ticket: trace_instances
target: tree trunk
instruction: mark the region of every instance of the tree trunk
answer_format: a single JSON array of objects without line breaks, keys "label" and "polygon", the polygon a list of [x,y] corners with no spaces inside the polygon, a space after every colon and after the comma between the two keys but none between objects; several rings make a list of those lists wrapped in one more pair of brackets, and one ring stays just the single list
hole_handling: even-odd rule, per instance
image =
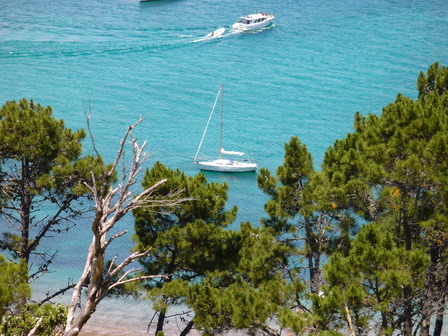
[{"label": "tree trunk", "polygon": [[411,291],[410,289],[407,285],[404,289],[404,301],[405,299],[404,308],[404,336],[413,336],[412,331],[412,312],[411,295]]},{"label": "tree trunk", "polygon": [[181,333],[180,336],[184,336],[188,335],[188,334],[191,330],[194,324],[193,320],[191,320],[184,329]]},{"label": "tree trunk", "polygon": [[155,333],[156,336],[159,331],[163,331],[164,322],[165,322],[166,313],[165,309],[161,311],[160,310],[157,325],[157,327]]},{"label": "tree trunk", "polygon": [[[107,237],[116,223],[129,213],[144,206],[152,206],[159,202],[160,206],[177,206],[182,200],[167,201],[163,200],[156,201],[150,196],[158,187],[167,181],[163,179],[134,196],[132,190],[133,186],[137,181],[137,177],[146,158],[144,152],[145,145],[140,147],[131,135],[132,129],[139,124],[141,121],[129,127],[125,136],[122,140],[119,151],[113,164],[108,168],[101,169],[102,175],[96,178],[95,171],[91,168],[91,179],[84,184],[90,190],[95,202],[95,217],[91,223],[92,239],[82,274],[74,287],[71,303],[68,308],[67,321],[64,336],[77,336],[95,311],[97,306],[113,288],[130,282],[165,277],[160,275],[129,276],[140,270],[136,269],[125,270],[127,266],[133,262],[148,255],[152,249],[141,252],[135,252],[128,256],[118,265],[114,265],[115,257],[107,270],[104,268],[106,249],[116,239],[125,235],[128,231],[124,230]],[[132,161],[128,172],[123,166],[122,175],[122,183],[115,187],[111,187],[114,182],[116,170],[124,155],[124,147],[127,142],[128,137],[132,137],[131,141],[133,153]],[[81,303],[82,288],[88,283],[86,296]],[[102,162],[93,142],[94,150],[98,155],[97,162]]]},{"label": "tree trunk", "polygon": [[433,335],[434,336],[441,336],[442,334],[443,325],[444,321],[444,314],[446,307],[446,297],[445,297],[442,304],[437,313]]},{"label": "tree trunk", "polygon": [[425,283],[425,288],[422,305],[421,312],[420,312],[422,316],[420,324],[420,336],[429,336],[430,332],[430,319],[433,313],[433,301],[435,294],[433,291],[435,284],[434,275],[431,266],[427,275],[427,279]]},{"label": "tree trunk", "polygon": [[27,159],[22,162],[22,170],[21,193],[21,242],[20,257],[22,261],[26,263],[28,269],[29,260],[30,256],[29,245],[29,233],[30,219],[31,197],[29,187],[29,177],[30,173]]},{"label": "tree trunk", "polygon": [[429,336],[430,332],[430,322],[428,318],[426,317],[425,317],[422,319],[421,326],[420,336]]},{"label": "tree trunk", "polygon": [[[318,251],[319,247],[318,243],[315,244],[313,240],[313,234],[310,221],[307,217],[305,220],[306,236],[306,240],[308,247],[307,256],[310,275],[310,289],[311,293],[315,294],[319,293],[322,277],[321,271],[319,267],[320,265],[320,252]],[[317,256],[314,256],[313,252],[316,252]]]},{"label": "tree trunk", "polygon": [[388,325],[388,321],[387,316],[385,312],[381,312],[381,318],[382,320],[381,329],[380,333],[385,331],[387,329]]},{"label": "tree trunk", "polygon": [[[69,307],[67,319],[67,323],[64,336],[77,336],[85,324],[90,318],[95,311],[98,304],[104,295],[104,290],[102,289],[103,281],[103,275],[104,249],[101,245],[100,229],[99,219],[101,216],[97,213],[96,219],[93,221],[92,228],[94,236],[89,248],[89,252],[87,258],[83,275],[81,276],[76,285],[72,297],[72,301]],[[75,311],[78,306],[83,285],[89,278],[89,283],[86,296],[86,300],[80,312],[75,317]]]},{"label": "tree trunk", "polygon": [[[412,336],[412,305],[411,301],[412,295],[410,287],[406,286],[403,291],[404,295],[404,336]],[[407,251],[411,251],[412,247],[412,238],[411,229],[408,216],[405,212],[403,215],[403,227],[405,243],[405,247]]]},{"label": "tree trunk", "polygon": [[345,312],[348,325],[349,329],[349,332],[350,336],[355,336],[355,332],[353,327],[351,315],[348,307],[346,303],[345,305]]}]

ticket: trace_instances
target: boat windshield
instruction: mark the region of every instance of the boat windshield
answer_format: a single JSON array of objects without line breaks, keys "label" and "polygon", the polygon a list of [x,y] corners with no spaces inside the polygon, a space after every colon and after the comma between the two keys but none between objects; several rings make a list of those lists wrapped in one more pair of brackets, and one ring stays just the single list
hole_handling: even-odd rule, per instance
[{"label": "boat windshield", "polygon": [[250,21],[244,18],[240,18],[239,23],[245,24],[249,24],[250,22]]}]

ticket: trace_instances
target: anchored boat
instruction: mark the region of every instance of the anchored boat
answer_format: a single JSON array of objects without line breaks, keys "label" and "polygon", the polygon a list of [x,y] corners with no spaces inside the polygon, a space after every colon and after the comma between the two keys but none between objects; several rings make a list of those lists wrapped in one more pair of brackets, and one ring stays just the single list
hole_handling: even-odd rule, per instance
[{"label": "anchored boat", "polygon": [[[195,156],[194,161],[200,170],[220,172],[238,173],[239,172],[255,172],[257,169],[257,165],[255,162],[248,160],[236,159],[233,157],[237,156],[241,157],[245,153],[236,151],[226,151],[223,147],[223,97],[224,85],[221,84],[212,109],[201,140]],[[207,161],[198,159],[199,154],[215,109],[220,97],[221,97],[220,120],[220,142],[219,159]],[[231,155],[233,158],[224,158],[223,155]]]}]

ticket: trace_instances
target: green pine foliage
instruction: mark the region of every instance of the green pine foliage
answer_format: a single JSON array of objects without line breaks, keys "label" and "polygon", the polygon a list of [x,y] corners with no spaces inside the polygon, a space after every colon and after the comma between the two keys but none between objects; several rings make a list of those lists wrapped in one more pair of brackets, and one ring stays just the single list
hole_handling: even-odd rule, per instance
[{"label": "green pine foliage", "polygon": [[[0,166],[3,172],[0,180],[3,200],[3,205],[1,214],[4,219],[0,248],[8,252],[18,261],[28,263],[31,256],[36,250],[43,239],[63,230],[67,230],[73,224],[67,225],[67,219],[75,219],[82,214],[81,198],[87,191],[83,184],[86,178],[90,178],[91,158],[81,158],[82,147],[81,142],[85,137],[85,132],[81,130],[74,132],[64,126],[64,121],[54,118],[52,108],[37,104],[32,100],[23,99],[18,102],[14,101],[6,102],[0,110]],[[39,254],[44,256],[44,261],[30,276],[37,276],[46,270],[51,261],[52,256],[41,250]],[[39,212],[46,210],[44,221]]]},{"label": "green pine foliage", "polygon": [[255,334],[260,331],[273,335],[279,335],[283,329],[294,325],[300,332],[304,326],[300,322],[304,320],[304,315],[290,314],[291,310],[297,307],[297,301],[303,299],[302,295],[305,291],[305,283],[298,278],[294,281],[288,281],[285,273],[289,271],[286,266],[287,250],[284,245],[277,242],[270,229],[253,227],[248,223],[243,223],[239,232],[239,252],[236,257],[237,263],[234,268],[219,272],[211,272],[201,281],[190,284],[186,297],[186,302],[193,310],[195,314],[194,322],[196,327],[204,331],[208,336],[231,330],[243,330],[248,334]]},{"label": "green pine foliage", "polygon": [[147,274],[165,274],[169,276],[145,284],[146,288],[150,290],[148,295],[155,303],[155,309],[160,311],[157,331],[162,331],[166,311],[173,305],[185,301],[183,281],[199,281],[207,272],[224,270],[232,267],[233,259],[236,254],[233,231],[223,230],[235,219],[237,208],[225,209],[228,188],[227,184],[210,183],[206,180],[205,175],[189,176],[179,170],[171,170],[158,161],[151,170],[147,170],[142,183],[144,188],[152,185],[163,178],[167,178],[167,182],[152,195],[155,199],[169,197],[175,191],[180,191],[183,197],[191,200],[174,207],[147,207],[135,211],[136,249],[141,250],[152,248],[151,254],[147,257],[139,260]]},{"label": "green pine foliage", "polygon": [[189,279],[195,277],[211,267],[225,267],[220,263],[225,260],[224,256],[232,253],[232,246],[227,243],[232,233],[222,230],[234,220],[237,210],[236,206],[229,210],[225,209],[228,186],[224,184],[208,183],[204,175],[200,174],[194,177],[186,175],[178,169],[174,171],[157,162],[152,169],[147,171],[142,184],[146,188],[162,178],[167,178],[167,182],[155,192],[154,198],[168,197],[174,189],[181,191],[183,197],[192,199],[175,208],[169,207],[157,207],[140,209],[134,213],[135,221],[137,249],[141,250],[153,246],[154,252],[141,262],[149,274],[173,274],[177,272],[179,276]]},{"label": "green pine foliage", "polygon": [[23,304],[31,295],[31,287],[27,281],[28,277],[27,266],[23,263],[17,264],[13,262],[8,262],[4,256],[0,254],[0,334],[6,336],[28,335],[31,330],[37,325],[36,331],[34,335],[41,335],[43,336],[61,334],[65,323],[67,309],[62,305],[58,305],[46,304],[42,305],[36,304]]},{"label": "green pine foliage", "polygon": [[0,320],[8,311],[13,312],[20,309],[20,303],[29,298],[31,294],[31,288],[27,282],[27,269],[25,263],[16,264],[13,262],[8,262],[4,256],[0,254]]},{"label": "green pine foliage", "polygon": [[424,286],[425,272],[429,265],[429,257],[421,250],[408,251],[403,247],[398,247],[391,233],[385,228],[375,223],[372,223],[364,226],[353,241],[352,247],[346,257],[337,252],[331,256],[324,268],[327,282],[323,295],[314,297],[315,308],[317,313],[322,313],[320,322],[327,328],[342,329],[347,326],[342,326],[341,321],[347,321],[349,315],[357,334],[363,334],[373,328],[376,334],[390,335],[399,329],[401,316],[399,312],[403,301],[403,288],[407,287],[416,292]]},{"label": "green pine foliage", "polygon": [[[421,73],[418,80],[419,97],[416,101],[399,94],[394,102],[385,107],[380,115],[362,116],[359,112],[355,116],[355,132],[336,142],[326,153],[323,168],[332,184],[344,195],[342,206],[357,213],[389,235],[388,241],[393,241],[397,250],[388,257],[401,260],[402,264],[414,267],[417,274],[405,274],[397,263],[382,265],[385,269],[382,276],[396,274],[396,279],[389,283],[378,275],[375,266],[361,275],[361,281],[368,281],[369,277],[376,277],[378,286],[382,284],[393,297],[383,297],[384,293],[378,290],[375,305],[366,303],[366,296],[361,303],[362,308],[381,312],[383,331],[402,330],[404,335],[410,335],[419,328],[422,335],[429,335],[430,317],[442,315],[446,302],[446,282],[448,271],[446,258],[448,225],[447,221],[448,169],[448,95],[445,90],[448,69],[436,63],[429,68],[427,75]],[[383,252],[372,249],[365,261],[375,262],[375,253],[387,253],[383,245]],[[361,249],[353,250],[349,254],[364,258]],[[333,256],[330,261],[336,273],[338,268]],[[401,288],[391,289],[392,282],[400,284]],[[412,261],[402,259],[405,252]],[[340,272],[347,271],[341,263]],[[421,266],[425,271],[422,275]],[[438,317],[436,324],[441,322]]]},{"label": "green pine foliage", "polygon": [[154,309],[159,312],[157,332],[163,330],[163,322],[171,306],[182,303],[190,308],[194,313],[194,319],[188,323],[210,335],[227,330],[238,329],[254,332],[259,329],[270,329],[269,323],[274,319],[280,320],[281,308],[297,306],[297,301],[305,287],[300,280],[291,282],[285,279],[295,271],[287,269],[287,258],[290,248],[277,242],[270,228],[258,229],[253,227],[248,223],[242,224],[240,231],[230,230],[226,227],[234,220],[237,208],[226,209],[227,185],[207,182],[204,175],[188,176],[178,170],[174,171],[157,162],[151,170],[146,172],[143,185],[150,185],[164,176],[169,180],[154,197],[166,196],[174,190],[182,190],[182,196],[192,199],[175,208],[148,208],[135,211],[137,248],[142,249],[153,247],[153,252],[141,262],[147,274],[169,274],[166,278],[146,283],[149,298],[154,302]]},{"label": "green pine foliage", "polygon": [[19,102],[9,101],[0,109],[0,136],[1,160],[4,165],[15,167],[21,174],[23,179],[27,178],[27,188],[31,194],[40,194],[43,190],[61,187],[62,182],[69,183],[70,181],[60,179],[69,172],[73,174],[73,169],[69,169],[70,163],[79,157],[82,149],[80,141],[84,139],[86,133],[82,130],[73,132],[65,127],[63,120],[57,120],[52,116],[53,112],[51,107],[44,107],[39,104],[35,104],[33,100],[23,99]]},{"label": "green pine foliage", "polygon": [[284,164],[277,168],[276,176],[272,176],[268,169],[262,168],[257,178],[259,187],[270,197],[264,208],[270,218],[262,220],[263,225],[274,229],[278,240],[291,248],[289,263],[297,269],[301,268],[304,262],[308,267],[310,292],[319,293],[322,279],[321,268],[325,257],[335,249],[341,250],[346,248],[354,222],[347,211],[340,205],[340,197],[330,183],[326,174],[314,170],[311,155],[308,151],[306,145],[302,144],[297,137],[292,137],[290,141],[285,144]]}]

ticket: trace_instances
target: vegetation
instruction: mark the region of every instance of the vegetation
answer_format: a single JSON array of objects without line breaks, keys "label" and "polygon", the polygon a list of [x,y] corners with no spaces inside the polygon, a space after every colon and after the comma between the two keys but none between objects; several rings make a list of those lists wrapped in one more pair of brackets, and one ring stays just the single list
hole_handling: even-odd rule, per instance
[{"label": "vegetation", "polygon": [[[157,332],[162,331],[168,307],[185,302],[185,298],[178,293],[171,295],[167,292],[173,292],[173,286],[181,286],[186,282],[198,281],[208,272],[216,270],[224,270],[231,267],[236,250],[232,231],[223,229],[234,220],[237,211],[236,207],[229,210],[224,209],[227,198],[227,184],[208,183],[203,173],[196,176],[187,176],[179,170],[174,171],[157,162],[151,170],[146,171],[143,183],[143,188],[153,185],[157,181],[163,178],[167,179],[166,183],[154,193],[154,197],[162,199],[167,197],[174,190],[181,190],[183,196],[191,200],[173,208],[162,207],[144,208],[135,211],[137,249],[142,250],[152,248],[152,252],[140,260],[147,274],[167,274],[167,277],[146,283],[145,287],[150,290],[149,294],[156,303],[155,309],[158,313]],[[192,322],[187,323],[186,329],[191,328]],[[166,285],[170,283],[169,290],[165,291]]]},{"label": "vegetation", "polygon": [[42,304],[44,305],[34,304],[26,304],[20,311],[20,313],[12,314],[5,316],[0,327],[0,332],[4,335],[38,335],[42,336],[55,335],[62,335],[66,320],[67,308],[61,304],[53,305],[49,303]]},{"label": "vegetation", "polygon": [[[393,264],[384,265],[389,273],[396,270],[397,282],[402,284],[402,291],[387,299],[377,294],[378,305],[372,311],[382,316],[380,329],[382,334],[397,331],[410,336],[417,330],[422,335],[429,335],[431,317],[437,316],[435,330],[437,336],[443,322],[442,317],[446,304],[447,252],[447,200],[448,108],[446,91],[448,70],[436,63],[429,68],[428,75],[421,73],[418,82],[420,95],[417,101],[398,95],[396,101],[384,108],[382,114],[363,117],[358,112],[355,116],[355,132],[344,139],[336,142],[326,153],[323,168],[332,183],[344,196],[342,206],[356,213],[391,236],[395,246],[387,245],[388,249],[397,248],[397,259],[402,252],[404,262],[414,266],[413,273],[402,274],[402,270],[394,268]],[[378,277],[373,266],[370,274],[366,273],[363,279],[363,295],[371,295],[372,291],[385,290],[384,277],[376,283],[377,289],[367,286],[368,276]],[[356,258],[360,258],[359,249],[352,249],[347,257],[358,251]],[[332,259],[339,257],[333,256],[328,264],[332,266]],[[355,309],[348,304],[348,310]],[[353,317],[357,312],[351,311]],[[386,236],[380,239],[390,239]]]},{"label": "vegetation", "polygon": [[[18,262],[23,262],[30,271],[30,281],[47,272],[56,252],[39,250],[42,241],[59,232],[69,230],[83,213],[82,199],[86,196],[82,183],[86,172],[88,158],[81,158],[81,142],[85,136],[84,130],[73,132],[64,126],[64,122],[53,117],[51,107],[44,107],[30,100],[23,99],[19,102],[9,101],[0,110],[0,177],[0,197],[3,201],[1,210],[3,231],[0,240],[0,249],[4,250]],[[39,265],[34,269],[30,269],[30,257],[35,256],[34,262]],[[47,212],[42,215],[42,208]]]},{"label": "vegetation", "polygon": [[12,262],[8,262],[4,256],[0,254],[0,319],[9,312],[13,314],[19,307],[20,302],[23,302],[30,297],[31,291],[29,284],[27,282],[27,272],[26,265],[22,263],[20,264],[16,264]]},{"label": "vegetation", "polygon": [[[278,240],[291,247],[290,268],[298,272],[291,272],[291,281],[299,275],[301,269],[305,268],[309,276],[309,289],[311,293],[319,293],[322,282],[322,261],[335,249],[340,250],[346,248],[353,223],[351,216],[342,208],[337,206],[338,201],[337,196],[333,191],[326,175],[313,169],[312,158],[305,145],[301,144],[297,137],[292,137],[289,143],[285,144],[285,155],[283,165],[277,168],[277,177],[273,177],[268,169],[262,168],[258,177],[258,186],[271,197],[264,208],[270,218],[261,220],[263,225],[274,229]],[[299,256],[305,258],[306,267],[303,267],[304,261]],[[298,307],[305,308],[302,304],[298,303]]]},{"label": "vegetation", "polygon": [[[172,306],[185,306],[184,327],[179,334],[186,335],[194,328],[210,336],[238,328],[248,334],[280,335],[285,331],[298,335],[404,335],[441,336],[448,292],[448,68],[435,63],[417,79],[418,99],[414,100],[399,94],[379,115],[355,113],[354,130],[327,150],[320,170],[315,169],[306,145],[294,136],[285,145],[284,160],[274,174],[262,167],[257,178],[258,185],[269,198],[265,206],[266,216],[258,227],[243,222],[237,230],[227,228],[236,218],[237,208],[226,207],[228,185],[208,182],[204,174],[189,177],[179,170],[172,170],[158,162],[145,174],[140,195],[131,192],[144,161],[143,149],[132,136],[133,125],[128,130],[112,165],[104,164],[94,144],[95,156],[80,157],[84,131],[73,132],[51,116],[51,108],[45,108],[31,101],[9,102],[0,110],[0,223],[4,228],[0,246],[13,261],[0,257],[0,330],[3,335],[49,335],[62,332],[66,335],[77,335],[103,298],[117,293],[129,283],[138,281],[157,313],[155,334],[162,335]],[[45,271],[51,258],[45,251],[37,252],[40,239],[76,223],[84,208],[81,203],[93,207],[92,238],[83,274],[76,283],[70,307],[26,303],[30,296],[29,281]],[[135,250],[121,261],[105,259],[107,246],[128,231],[110,234],[115,224],[131,211],[135,218]],[[126,139],[131,140],[133,154],[128,170],[124,169],[118,185],[116,168],[122,160]],[[34,252],[46,256],[40,268],[29,273],[29,259]],[[142,269],[130,269],[128,265],[138,259]],[[44,211],[55,211],[51,215],[41,216],[44,203],[51,205]],[[84,288],[86,299],[80,300]]]}]

